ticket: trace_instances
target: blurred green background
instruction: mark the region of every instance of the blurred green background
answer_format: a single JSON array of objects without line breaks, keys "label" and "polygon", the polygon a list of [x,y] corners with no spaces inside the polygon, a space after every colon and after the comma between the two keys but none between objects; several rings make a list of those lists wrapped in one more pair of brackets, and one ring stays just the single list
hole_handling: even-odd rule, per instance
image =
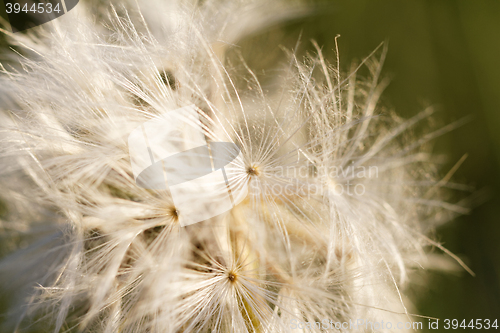
[{"label": "blurred green background", "polygon": [[[476,190],[463,196],[480,197],[469,215],[462,216],[437,229],[435,238],[465,261],[475,273],[475,278],[464,271],[455,273],[432,271],[426,276],[416,280],[410,291],[417,313],[442,319],[466,319],[467,324],[472,319],[497,319],[500,325],[500,178],[500,0],[341,0],[319,1],[309,0],[315,9],[308,15],[294,19],[283,27],[279,25],[266,32],[253,37],[254,41],[241,44],[241,52],[253,70],[266,71],[283,58],[282,44],[287,49],[293,49],[300,35],[299,61],[306,51],[316,54],[310,39],[318,41],[328,62],[335,64],[335,35],[341,35],[338,40],[341,70],[348,71],[352,60],[361,61],[382,42],[388,42],[388,53],[382,74],[391,78],[391,83],[382,96],[382,104],[394,108],[397,114],[407,118],[416,114],[429,105],[433,105],[438,111],[434,116],[441,125],[466,117],[472,118],[468,123],[434,140],[434,151],[438,154],[445,154],[449,157],[442,167],[443,176],[467,153],[467,158],[452,178],[456,182],[472,185]],[[255,50],[256,41],[266,47],[264,51]],[[446,332],[442,321],[439,329],[431,332]],[[473,330],[459,328],[461,332]]]},{"label": "blurred green background", "polygon": [[[447,153],[450,158],[442,170],[449,170],[465,153],[469,156],[455,175],[454,180],[475,186],[478,191],[488,189],[490,193],[487,201],[473,209],[469,215],[462,216],[437,230],[437,239],[466,262],[476,274],[474,278],[465,272],[456,274],[434,272],[419,286],[414,286],[414,294],[418,301],[415,305],[420,314],[439,318],[472,319],[500,319],[500,198],[499,194],[500,128],[500,0],[335,0],[316,4],[320,6],[311,16],[297,20],[288,27],[290,34],[297,36],[301,30],[304,43],[313,37],[326,53],[330,61],[334,62],[335,36],[340,33],[339,48],[342,69],[347,70],[352,59],[362,59],[383,41],[389,41],[389,49],[383,72],[393,79],[384,94],[383,102],[393,107],[399,115],[407,117],[414,115],[430,104],[438,108],[436,117],[446,123],[471,115],[471,121],[436,140],[435,151]],[[449,331],[442,328],[432,331]]]},{"label": "blurred green background", "polygon": [[[478,191],[487,188],[491,194],[486,202],[478,206],[468,215],[460,217],[437,230],[437,237],[449,250],[463,258],[477,275],[473,277],[464,272],[455,274],[434,272],[419,286],[414,286],[414,295],[418,301],[415,305],[420,314],[441,318],[471,319],[500,318],[500,197],[499,193],[500,127],[500,0],[335,0],[326,2],[310,1],[318,8],[305,17],[296,18],[284,27],[275,27],[276,32],[258,37],[266,46],[268,59],[284,57],[279,45],[291,48],[302,31],[302,42],[312,48],[308,40],[315,39],[325,52],[330,61],[334,62],[335,36],[340,33],[339,46],[342,70],[348,70],[351,60],[364,58],[383,41],[389,41],[389,51],[383,72],[393,79],[384,96],[384,102],[395,109],[398,114],[407,117],[414,115],[430,104],[438,108],[437,116],[444,124],[468,116],[473,116],[469,123],[437,139],[436,151],[447,153],[450,158],[442,170],[449,170],[465,153],[469,156],[455,175],[453,180],[474,185]],[[264,60],[259,66],[267,67]],[[442,328],[434,332],[447,331]],[[5,47],[2,36],[0,43]]]}]

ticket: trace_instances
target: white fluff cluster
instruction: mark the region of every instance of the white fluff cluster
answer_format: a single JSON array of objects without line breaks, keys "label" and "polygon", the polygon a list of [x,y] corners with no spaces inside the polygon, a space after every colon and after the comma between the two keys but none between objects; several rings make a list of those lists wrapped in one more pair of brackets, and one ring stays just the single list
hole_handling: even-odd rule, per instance
[{"label": "white fluff cluster", "polygon": [[[448,180],[438,181],[426,143],[447,129],[441,129],[415,139],[411,128],[432,114],[431,108],[406,121],[377,105],[387,82],[379,78],[385,50],[379,49],[345,76],[324,60],[320,51],[301,62],[291,53],[283,70],[277,73],[270,88],[263,87],[246,63],[227,56],[238,41],[273,21],[285,19],[297,13],[277,4],[267,5],[263,2],[207,1],[196,3],[181,1],[144,1],[140,11],[132,4],[109,17],[107,29],[91,21],[92,8],[83,4],[34,35],[10,35],[22,54],[4,63],[1,79],[2,107],[0,122],[1,199],[7,208],[0,225],[22,247],[0,263],[10,317],[4,323],[5,331],[168,332],[322,332],[315,322],[343,322],[355,319],[409,321],[415,319],[406,308],[403,291],[411,268],[426,261],[424,247],[433,243],[424,235],[437,223],[463,211],[463,207],[442,201],[439,193]],[[187,105],[196,105],[208,140],[235,142],[241,149],[238,180],[249,187],[248,197],[226,214],[186,227],[179,226],[179,215],[168,192],[138,187],[132,174],[127,138],[131,131],[146,121]],[[362,78],[357,69],[368,68],[368,78]],[[347,332],[351,330],[332,326],[331,331]]]}]

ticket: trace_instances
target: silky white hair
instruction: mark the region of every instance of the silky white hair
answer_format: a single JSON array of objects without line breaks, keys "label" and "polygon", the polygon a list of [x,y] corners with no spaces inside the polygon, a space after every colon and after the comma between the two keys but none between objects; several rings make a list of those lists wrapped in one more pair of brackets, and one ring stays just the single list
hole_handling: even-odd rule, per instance
[{"label": "silky white hair", "polygon": [[[434,111],[430,107],[406,121],[379,105],[379,98],[389,82],[380,75],[387,48],[382,46],[344,74],[337,61],[330,65],[315,42],[317,52],[299,62],[293,50],[284,56],[285,64],[273,73],[272,84],[262,87],[258,76],[233,50],[238,41],[273,24],[304,13],[304,7],[258,1],[156,1],[126,2],[116,9],[105,3],[94,6],[83,2],[65,16],[27,34],[6,34],[19,53],[9,55],[2,67],[0,128],[1,198],[8,210],[1,218],[1,226],[10,239],[9,248],[21,247],[0,263],[2,283],[9,300],[9,315],[3,323],[6,331],[162,332],[321,332],[316,322],[346,322],[350,320],[416,321],[404,292],[414,268],[427,266],[426,246],[441,246],[428,237],[435,226],[467,211],[463,205],[446,201],[446,188],[463,189],[445,177],[440,179],[428,142],[455,124],[417,135],[419,123],[426,123]],[[241,148],[238,181],[249,186],[248,197],[226,214],[186,227],[180,227],[178,213],[168,191],[139,188],[132,175],[127,138],[132,130],[146,121],[187,105],[195,105],[201,116],[207,139],[234,142]],[[350,330],[332,326],[331,331],[345,332]],[[95,23],[97,11],[105,24]],[[372,332],[370,325],[356,330]]]}]

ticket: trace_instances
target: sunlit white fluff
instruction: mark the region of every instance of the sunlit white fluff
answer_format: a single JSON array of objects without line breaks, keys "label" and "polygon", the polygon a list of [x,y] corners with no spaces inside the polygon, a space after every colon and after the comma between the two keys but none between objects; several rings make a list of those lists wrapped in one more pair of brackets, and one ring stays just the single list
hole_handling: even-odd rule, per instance
[{"label": "sunlit white fluff", "polygon": [[[10,36],[30,56],[5,63],[1,86],[4,92],[1,128],[2,197],[10,211],[1,224],[22,237],[26,246],[0,263],[4,285],[13,293],[9,319],[4,324],[6,329],[65,331],[75,329],[104,332],[291,332],[290,321],[314,322],[328,319],[334,322],[362,318],[368,320],[412,320],[403,298],[410,268],[425,263],[424,247],[432,242],[424,235],[438,223],[465,211],[461,206],[443,202],[439,195],[446,182],[435,182],[436,171],[425,143],[447,128],[414,139],[412,128],[432,114],[431,108],[406,121],[379,107],[379,98],[387,83],[379,77],[386,49],[380,48],[345,75],[324,60],[319,50],[302,63],[291,52],[281,73],[274,78],[279,88],[271,90],[262,87],[256,75],[242,61],[236,68],[226,65],[226,54],[239,39],[265,27],[271,18],[281,20],[298,13],[275,4],[205,1],[202,5],[187,1],[159,2],[141,3],[141,16],[133,3],[112,13],[108,22],[110,30],[93,23],[84,4],[51,25],[41,36]],[[249,196],[229,213],[185,228],[178,226],[178,214],[168,193],[143,189],[135,184],[128,155],[127,136],[140,124],[166,112],[194,103],[199,110],[208,139],[235,142],[243,152],[236,162],[237,180],[250,186]],[[339,193],[338,189],[358,185],[363,194]],[[371,175],[359,176],[360,170],[374,170]],[[366,78],[357,71],[368,67]],[[303,331],[321,331],[316,326]]]}]

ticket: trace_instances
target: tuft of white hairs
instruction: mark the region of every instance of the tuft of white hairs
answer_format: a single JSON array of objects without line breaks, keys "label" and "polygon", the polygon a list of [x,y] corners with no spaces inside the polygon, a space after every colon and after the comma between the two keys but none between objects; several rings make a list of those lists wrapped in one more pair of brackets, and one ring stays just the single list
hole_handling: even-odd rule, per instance
[{"label": "tuft of white hairs", "polygon": [[[242,61],[228,61],[228,53],[236,42],[270,24],[303,13],[303,9],[278,3],[208,0],[201,3],[178,0],[131,2],[116,10],[112,7],[105,27],[93,21],[92,7],[83,2],[65,16],[28,35],[6,33],[22,55],[11,56],[2,66],[0,129],[0,198],[7,208],[0,225],[18,249],[0,262],[1,278],[9,304],[3,331],[102,332],[323,332],[317,322],[339,323],[361,319],[373,322],[423,321],[413,315],[404,292],[414,268],[427,264],[426,247],[436,244],[427,235],[436,225],[466,211],[462,205],[444,201],[443,187],[461,188],[449,182],[449,177],[439,180],[428,142],[454,125],[416,136],[413,129],[432,115],[431,107],[406,121],[378,104],[388,80],[381,79],[381,69],[387,50],[382,46],[345,74],[325,60],[317,44],[317,52],[300,62],[292,51],[270,87],[262,87],[256,74]],[[205,134],[210,141],[232,141],[241,148],[241,155],[235,162],[238,183],[249,185],[248,197],[226,214],[186,227],[180,227],[178,213],[168,192],[139,188],[133,178],[127,138],[134,128],[169,111],[194,104],[203,121]],[[331,331],[351,331],[331,324]],[[355,331],[373,331],[369,325]]]}]

